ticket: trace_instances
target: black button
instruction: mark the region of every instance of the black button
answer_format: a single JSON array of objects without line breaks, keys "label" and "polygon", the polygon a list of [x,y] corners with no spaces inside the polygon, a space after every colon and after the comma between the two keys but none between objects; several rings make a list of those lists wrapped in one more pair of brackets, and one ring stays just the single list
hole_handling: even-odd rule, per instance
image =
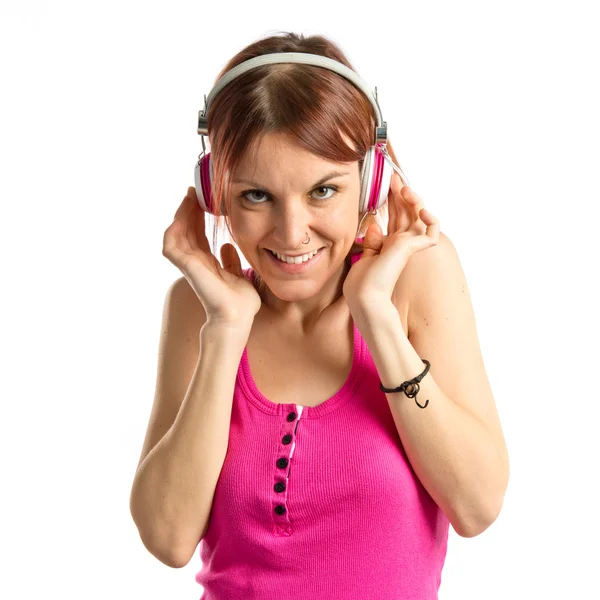
[{"label": "black button", "polygon": [[288,463],[288,459],[286,458],[279,458],[276,463],[279,468],[283,468],[287,467]]},{"label": "black button", "polygon": [[287,416],[287,421],[290,422],[294,421],[296,418],[296,413],[292,411]]},{"label": "black button", "polygon": [[274,510],[279,515],[283,515],[286,511],[285,507],[282,505],[277,505]]},{"label": "black button", "polygon": [[291,443],[293,438],[291,434],[286,434],[282,439],[282,443],[286,445],[290,444]]},{"label": "black button", "polygon": [[277,482],[274,486],[275,491],[279,493],[284,491],[285,489],[285,484],[282,482]]}]

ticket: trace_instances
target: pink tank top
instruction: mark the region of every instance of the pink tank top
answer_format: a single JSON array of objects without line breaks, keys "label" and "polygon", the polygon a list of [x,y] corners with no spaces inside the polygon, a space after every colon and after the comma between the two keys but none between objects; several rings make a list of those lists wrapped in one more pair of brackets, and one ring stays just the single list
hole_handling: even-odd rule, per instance
[{"label": "pink tank top", "polygon": [[[385,393],[379,389],[379,376],[366,343],[354,323],[354,353],[350,374],[338,392],[314,408],[298,404],[279,404],[264,396],[254,383],[245,347],[235,382],[228,449],[215,491],[209,526],[200,543],[201,568],[194,578],[204,589],[201,600],[272,600],[279,597],[289,600],[363,600],[367,598],[406,600],[437,600],[447,548],[449,521],[424,488],[411,467],[394,423]],[[252,268],[243,273],[252,279]]]}]

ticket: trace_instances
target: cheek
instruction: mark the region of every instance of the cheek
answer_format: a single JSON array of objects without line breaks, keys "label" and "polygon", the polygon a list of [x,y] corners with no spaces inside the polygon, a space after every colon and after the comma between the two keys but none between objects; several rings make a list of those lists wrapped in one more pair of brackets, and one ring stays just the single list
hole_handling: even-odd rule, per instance
[{"label": "cheek", "polygon": [[241,241],[243,244],[245,240],[250,240],[256,237],[259,230],[257,226],[253,225],[252,218],[246,215],[241,215],[239,211],[233,210],[230,220],[230,227],[236,239]]},{"label": "cheek", "polygon": [[323,223],[323,230],[327,232],[330,239],[343,244],[347,239],[354,239],[354,234],[358,225],[358,220],[357,216],[354,212],[350,212],[346,209],[344,209],[331,214],[329,218]]}]

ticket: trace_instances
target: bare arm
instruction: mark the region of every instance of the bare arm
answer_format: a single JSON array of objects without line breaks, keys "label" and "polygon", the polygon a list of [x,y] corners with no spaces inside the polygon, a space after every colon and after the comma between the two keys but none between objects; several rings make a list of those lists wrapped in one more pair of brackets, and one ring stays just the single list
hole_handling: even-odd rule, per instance
[{"label": "bare arm", "polygon": [[168,566],[179,567],[187,564],[207,529],[215,490],[227,451],[235,380],[242,353],[250,332],[250,326],[228,327],[208,321],[200,330],[201,353],[186,394],[173,425],[140,464],[133,483],[130,501],[131,513],[145,545],[152,554]]}]

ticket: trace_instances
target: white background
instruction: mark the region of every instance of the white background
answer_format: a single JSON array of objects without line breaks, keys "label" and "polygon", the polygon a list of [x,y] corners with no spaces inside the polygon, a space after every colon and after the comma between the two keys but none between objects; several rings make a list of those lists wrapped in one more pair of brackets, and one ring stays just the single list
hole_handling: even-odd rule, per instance
[{"label": "white background", "polygon": [[326,35],[338,43],[369,86],[378,88],[380,104],[402,169],[459,252],[475,311],[481,347],[509,449],[512,474],[500,517],[483,535],[466,540],[451,530],[440,599],[600,598],[598,590],[598,358],[598,223],[600,136],[598,78],[600,46],[593,2],[466,2],[387,1],[356,8],[344,4],[261,2],[239,4],[173,1],[33,2],[2,1],[0,13],[0,101],[2,328],[2,574],[2,598],[199,598],[203,589],[193,580],[201,565],[198,552],[183,569],[169,569],[145,550],[129,512],[129,496],[153,398],[162,306],[166,289],[181,274],[161,253],[163,235],[193,178],[193,165],[201,149],[196,116],[219,71],[234,53],[258,38],[281,31]]}]

